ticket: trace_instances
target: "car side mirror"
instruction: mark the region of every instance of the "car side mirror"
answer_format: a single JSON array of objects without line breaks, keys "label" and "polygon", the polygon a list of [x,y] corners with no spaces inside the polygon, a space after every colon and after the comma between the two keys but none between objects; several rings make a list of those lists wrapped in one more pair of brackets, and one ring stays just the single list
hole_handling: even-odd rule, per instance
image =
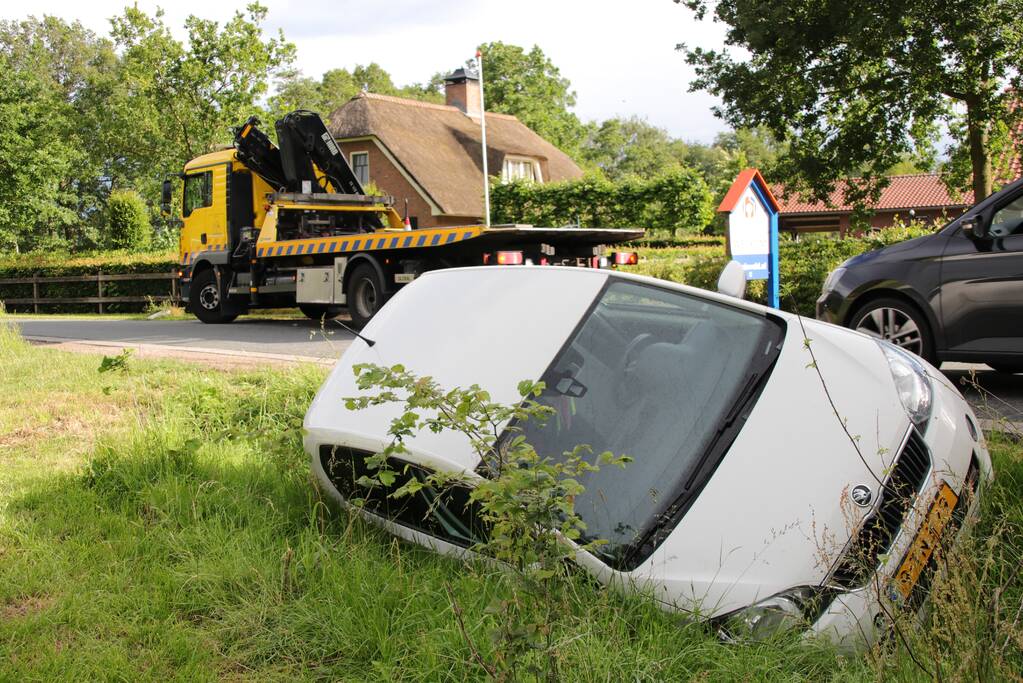
[{"label": "car side mirror", "polygon": [[961,223],[961,228],[966,235],[977,239],[985,239],[989,237],[989,229],[988,222],[980,215],[975,215],[963,219]]},{"label": "car side mirror", "polygon": [[717,291],[721,294],[741,299],[743,298],[746,290],[746,275],[743,266],[737,261],[731,260],[723,269],[719,277],[717,285]]}]

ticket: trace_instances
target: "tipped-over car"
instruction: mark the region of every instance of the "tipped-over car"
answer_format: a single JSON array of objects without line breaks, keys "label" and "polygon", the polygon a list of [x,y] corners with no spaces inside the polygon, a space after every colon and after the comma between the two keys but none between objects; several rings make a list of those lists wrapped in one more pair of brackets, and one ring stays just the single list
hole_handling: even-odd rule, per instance
[{"label": "tipped-over car", "polygon": [[[465,494],[436,499],[367,497],[357,481],[366,471],[364,459],[389,445],[388,428],[403,406],[389,403],[354,412],[346,409],[344,399],[360,395],[352,368],[357,364],[400,365],[450,388],[480,384],[499,403],[517,403],[519,381],[541,379],[546,387],[538,400],[555,411],[546,424],[519,426],[540,455],[559,457],[579,444],[633,458],[625,468],[603,468],[588,475],[574,506],[586,525],[585,539],[607,541],[577,554],[577,563],[607,585],[651,595],[664,606],[707,620],[724,636],[759,637],[796,629],[854,647],[874,641],[885,629],[885,613],[921,613],[942,552],[963,528],[993,472],[976,418],[958,391],[933,367],[905,350],[855,331],[771,309],[734,297],[616,271],[524,266],[487,267],[428,272],[398,293],[352,343],[318,393],[305,418],[305,443],[318,483],[339,500],[363,499],[359,513],[401,537],[451,555],[471,552],[479,528]],[[431,431],[407,440],[403,472],[459,472],[470,483],[486,471],[464,435]]]}]

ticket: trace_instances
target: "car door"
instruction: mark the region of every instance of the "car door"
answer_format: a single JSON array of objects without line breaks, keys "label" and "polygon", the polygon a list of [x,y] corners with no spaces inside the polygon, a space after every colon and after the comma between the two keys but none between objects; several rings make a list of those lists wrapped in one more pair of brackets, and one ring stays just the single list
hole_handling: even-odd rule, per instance
[{"label": "car door", "polygon": [[980,238],[972,237],[959,228],[948,242],[942,260],[941,315],[949,354],[982,357],[988,355],[1023,354],[1023,192],[1017,192],[994,204],[976,217],[988,225],[988,235]]}]

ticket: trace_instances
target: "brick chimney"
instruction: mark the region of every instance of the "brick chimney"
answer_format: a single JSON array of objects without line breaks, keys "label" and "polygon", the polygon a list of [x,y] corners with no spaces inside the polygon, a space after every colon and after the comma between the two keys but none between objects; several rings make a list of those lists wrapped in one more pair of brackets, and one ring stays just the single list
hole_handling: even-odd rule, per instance
[{"label": "brick chimney", "polygon": [[477,117],[481,116],[480,97],[480,86],[478,78],[474,73],[467,71],[463,68],[458,68],[444,79],[445,85],[446,104],[455,107],[470,116]]}]

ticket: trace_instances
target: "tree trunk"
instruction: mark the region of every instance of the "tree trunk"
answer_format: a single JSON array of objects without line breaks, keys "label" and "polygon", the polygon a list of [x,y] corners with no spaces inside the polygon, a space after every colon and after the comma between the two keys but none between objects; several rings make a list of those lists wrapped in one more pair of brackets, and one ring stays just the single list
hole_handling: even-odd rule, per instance
[{"label": "tree trunk", "polygon": [[991,194],[993,185],[991,162],[988,146],[989,142],[988,122],[978,115],[975,107],[967,103],[967,123],[973,179],[974,202],[977,202]]}]

